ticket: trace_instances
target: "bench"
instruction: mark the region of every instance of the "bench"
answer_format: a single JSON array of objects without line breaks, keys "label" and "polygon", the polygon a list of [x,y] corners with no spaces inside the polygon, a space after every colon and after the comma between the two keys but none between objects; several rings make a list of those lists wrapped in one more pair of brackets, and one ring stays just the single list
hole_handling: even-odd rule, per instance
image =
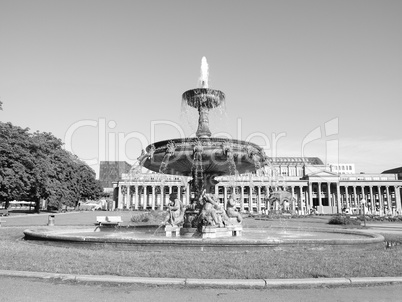
[{"label": "bench", "polygon": [[112,227],[117,228],[121,226],[119,225],[123,222],[121,216],[97,216],[95,225],[96,225],[95,231],[96,231],[102,227]]},{"label": "bench", "polygon": [[8,210],[6,209],[0,209],[0,216],[8,216],[9,214]]}]

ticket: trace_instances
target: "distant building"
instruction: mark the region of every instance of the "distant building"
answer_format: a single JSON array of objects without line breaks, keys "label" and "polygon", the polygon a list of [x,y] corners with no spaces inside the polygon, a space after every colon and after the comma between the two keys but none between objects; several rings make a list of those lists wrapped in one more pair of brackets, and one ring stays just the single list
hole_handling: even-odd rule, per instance
[{"label": "distant building", "polygon": [[[395,173],[383,174],[356,174],[354,164],[325,165],[319,158],[313,157],[308,158],[292,157],[278,157],[270,159],[270,165],[251,173],[242,174],[235,178],[227,176],[216,177],[218,182],[212,189],[212,193],[217,195],[222,206],[226,206],[227,199],[230,194],[235,193],[237,198],[236,207],[242,212],[250,212],[275,211],[279,205],[269,202],[268,197],[270,192],[280,189],[286,190],[291,193],[294,199],[290,206],[290,210],[300,214],[307,214],[313,211],[322,214],[330,214],[341,213],[349,209],[355,213],[362,212],[361,200],[366,199],[365,213],[379,215],[393,215],[402,213],[401,192],[402,182]],[[114,207],[124,209],[166,209],[170,193],[177,193],[184,204],[189,204],[193,194],[188,183],[188,178],[179,176],[140,171],[133,169],[128,173],[116,178],[114,184],[116,196]]]},{"label": "distant building", "polygon": [[397,174],[399,180],[402,180],[402,167],[398,167],[400,168],[396,168],[384,171],[384,172],[381,173],[383,174]]},{"label": "distant building", "polygon": [[355,165],[350,163],[339,163],[337,164],[329,164],[329,171],[337,174],[355,174]]},{"label": "distant building", "polygon": [[131,165],[124,161],[101,161],[100,164],[100,168],[99,179],[101,183],[101,184],[105,191],[109,191],[113,189],[113,184],[111,183],[118,181],[120,178],[122,174],[127,173],[130,171]]}]

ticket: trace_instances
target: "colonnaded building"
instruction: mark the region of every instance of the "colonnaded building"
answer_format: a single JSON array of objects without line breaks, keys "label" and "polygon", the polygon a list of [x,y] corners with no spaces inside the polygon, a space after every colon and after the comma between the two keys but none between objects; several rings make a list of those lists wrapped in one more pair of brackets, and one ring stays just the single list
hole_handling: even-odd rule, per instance
[{"label": "colonnaded building", "polygon": [[[275,202],[270,202],[268,197],[272,191],[281,190],[287,190],[293,197],[289,205],[289,211],[300,214],[306,214],[314,212],[321,214],[332,214],[345,212],[357,214],[362,212],[364,206],[365,213],[379,215],[394,215],[402,213],[401,196],[402,177],[398,177],[398,173],[391,170],[376,174],[355,173],[354,164],[324,164],[318,157],[278,157],[270,159],[272,164],[252,173],[235,176],[220,176],[215,179],[219,181],[213,189],[222,204],[226,206],[227,197],[234,192],[237,200],[237,207],[239,211],[257,213],[277,210],[279,205]],[[122,174],[113,182],[114,200],[113,208],[137,210],[146,209],[165,209],[169,201],[169,194],[176,193],[184,204],[189,204],[191,199],[190,192],[189,178],[181,176],[166,175],[143,170],[136,166]],[[100,178],[102,181],[102,166],[106,166],[110,176],[111,162],[101,162]],[[122,162],[113,162],[121,170]]]}]

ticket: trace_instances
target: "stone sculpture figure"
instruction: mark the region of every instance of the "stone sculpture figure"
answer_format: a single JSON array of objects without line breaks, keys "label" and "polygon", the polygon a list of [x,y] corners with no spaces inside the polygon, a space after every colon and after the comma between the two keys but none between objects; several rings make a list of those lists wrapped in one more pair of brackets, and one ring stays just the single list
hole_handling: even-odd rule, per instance
[{"label": "stone sculpture figure", "polygon": [[227,203],[227,206],[226,213],[229,218],[236,218],[237,221],[240,225],[242,222],[242,217],[240,213],[236,211],[235,207],[236,203],[236,202],[233,195],[231,195]]},{"label": "stone sculpture figure", "polygon": [[182,202],[178,199],[177,194],[170,194],[169,199],[170,201],[168,206],[167,215],[163,223],[165,225],[169,224],[173,226],[176,226],[181,224],[184,222],[184,218],[185,208]]},{"label": "stone sculpture figure", "polygon": [[289,205],[291,202],[295,202],[296,200],[292,195],[290,192],[282,190],[277,190],[279,191],[275,191],[270,194],[268,200],[269,203],[276,202],[279,204],[279,210],[284,211],[289,210]]},{"label": "stone sculpture figure", "polygon": [[217,202],[212,194],[205,194],[204,190],[202,198],[202,209],[200,214],[198,218],[199,225],[204,226],[216,226],[223,227],[229,223],[229,219],[221,205]]}]

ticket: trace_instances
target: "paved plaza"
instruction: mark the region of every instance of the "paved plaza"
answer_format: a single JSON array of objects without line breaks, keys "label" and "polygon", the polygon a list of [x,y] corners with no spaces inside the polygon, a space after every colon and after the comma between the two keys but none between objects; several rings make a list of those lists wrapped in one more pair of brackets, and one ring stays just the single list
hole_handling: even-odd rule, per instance
[{"label": "paved plaza", "polygon": [[239,289],[217,288],[187,288],[167,286],[163,287],[138,285],[110,285],[102,283],[81,283],[65,282],[35,279],[0,277],[2,288],[1,302],[25,302],[82,301],[84,296],[86,301],[150,301],[154,302],[161,301],[165,302],[188,301],[206,302],[215,301],[229,302],[258,301],[295,302],[310,302],[314,301],[327,302],[333,301],[346,302],[361,301],[372,302],[398,301],[398,297],[402,297],[402,284],[352,287],[317,287],[285,289]]}]

